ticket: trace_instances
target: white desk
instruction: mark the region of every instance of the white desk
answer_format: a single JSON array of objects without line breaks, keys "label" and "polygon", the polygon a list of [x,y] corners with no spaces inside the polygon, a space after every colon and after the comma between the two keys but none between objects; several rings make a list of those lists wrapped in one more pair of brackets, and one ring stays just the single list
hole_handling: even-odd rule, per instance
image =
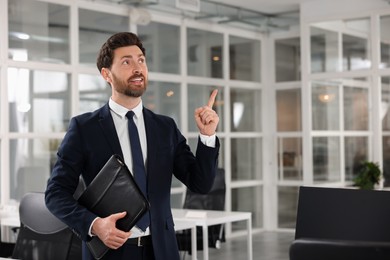
[{"label": "white desk", "polygon": [[187,229],[191,229],[191,250],[192,260],[197,260],[197,247],[196,228],[196,223],[193,221],[188,221],[176,220],[174,221],[175,225],[175,230],[178,231]]},{"label": "white desk", "polygon": [[[252,229],[251,212],[229,212],[223,211],[201,210],[176,209],[172,209],[173,218],[175,223],[178,221],[183,221],[194,222],[198,226],[202,226],[203,244],[203,260],[209,260],[208,230],[208,226],[223,224],[231,222],[242,221],[247,221],[247,236],[248,242],[247,246],[248,256],[247,260],[253,260],[252,233]],[[199,218],[194,216],[199,214]],[[204,216],[200,216],[204,214],[205,212]]]},{"label": "white desk", "polygon": [[19,218],[19,214],[18,210],[16,206],[7,206],[1,209],[0,210],[0,220],[1,232],[0,241],[5,242],[11,243],[15,243],[16,241],[16,236],[15,232],[11,230],[11,228],[20,226]]},{"label": "white desk", "polygon": [[[12,212],[6,212],[0,211],[1,238],[0,241],[7,242],[15,243],[16,239],[15,235],[9,228],[16,227],[20,227],[19,213],[14,211]],[[196,228],[196,224],[194,221],[184,220],[186,221],[180,220],[175,220],[175,230],[178,231],[187,229],[191,229],[191,248],[192,260],[197,260],[197,249]]]},{"label": "white desk", "polygon": [[[247,230],[248,242],[247,246],[248,254],[248,260],[253,260],[252,233],[252,229],[251,212],[232,212],[205,210],[172,209],[175,226],[175,230],[191,229],[191,248],[192,260],[196,260],[197,256],[196,233],[196,226],[202,227],[203,241],[203,260],[209,260],[208,233],[208,226],[222,224],[239,221],[247,221]],[[6,242],[10,242],[17,239],[10,238],[9,229],[11,227],[19,227],[20,225],[19,215],[17,214],[8,214],[1,216],[0,214],[0,223],[2,227],[1,232],[1,241]],[[201,218],[188,216],[188,212],[196,212],[205,213],[205,216]]]},{"label": "white desk", "polygon": [[14,227],[19,227],[20,225],[19,219],[19,215],[16,215],[12,217],[8,217],[0,218],[0,222],[1,226]]}]

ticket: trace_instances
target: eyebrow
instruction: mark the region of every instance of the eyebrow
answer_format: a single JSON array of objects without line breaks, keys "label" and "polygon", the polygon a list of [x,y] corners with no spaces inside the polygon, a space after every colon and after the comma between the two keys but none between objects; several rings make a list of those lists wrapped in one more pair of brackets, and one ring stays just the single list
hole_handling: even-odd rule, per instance
[{"label": "eyebrow", "polygon": [[[120,58],[120,59],[129,58],[133,58],[133,55],[125,55]],[[140,55],[139,53],[137,57],[139,58],[140,57],[145,57],[145,55],[141,53]]]}]

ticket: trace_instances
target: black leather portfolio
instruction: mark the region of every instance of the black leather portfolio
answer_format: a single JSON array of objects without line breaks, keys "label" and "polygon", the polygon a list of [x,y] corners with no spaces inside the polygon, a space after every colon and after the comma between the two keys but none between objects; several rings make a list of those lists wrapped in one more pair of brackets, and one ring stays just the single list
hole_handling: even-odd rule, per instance
[{"label": "black leather portfolio", "polygon": [[[116,225],[118,229],[128,232],[136,223],[149,209],[149,203],[137,185],[131,173],[119,155],[112,155],[94,179],[81,195],[78,200],[80,204],[84,206],[100,217],[106,217],[112,214],[126,211],[127,213],[125,217],[117,221]],[[91,252],[96,259],[100,259],[108,252],[109,248],[96,236],[91,238],[91,240],[86,242]]]}]

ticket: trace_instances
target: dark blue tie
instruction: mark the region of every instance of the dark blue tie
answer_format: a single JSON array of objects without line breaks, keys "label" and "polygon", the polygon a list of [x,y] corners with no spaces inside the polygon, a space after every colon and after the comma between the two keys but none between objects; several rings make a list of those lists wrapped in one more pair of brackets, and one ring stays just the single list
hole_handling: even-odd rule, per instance
[{"label": "dark blue tie", "polygon": [[[142,151],[140,143],[138,131],[133,119],[134,113],[133,111],[128,111],[126,115],[128,119],[128,126],[132,156],[133,160],[133,174],[136,182],[146,198],[147,196],[146,188],[147,186],[146,177],[146,173],[143,158]],[[144,231],[146,230],[150,223],[149,212],[148,212],[135,224]]]}]

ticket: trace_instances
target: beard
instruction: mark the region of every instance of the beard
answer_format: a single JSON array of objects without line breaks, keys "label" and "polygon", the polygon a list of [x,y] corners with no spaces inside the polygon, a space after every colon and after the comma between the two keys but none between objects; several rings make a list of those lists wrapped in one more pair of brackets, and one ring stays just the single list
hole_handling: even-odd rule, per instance
[{"label": "beard", "polygon": [[[142,74],[128,78],[127,80],[122,80],[118,78],[115,74],[112,74],[112,78],[113,82],[112,87],[114,87],[116,91],[124,95],[131,97],[141,97],[146,90],[147,86],[147,80]],[[135,77],[139,77],[143,78],[143,85],[135,85],[131,83],[131,79]]]}]

